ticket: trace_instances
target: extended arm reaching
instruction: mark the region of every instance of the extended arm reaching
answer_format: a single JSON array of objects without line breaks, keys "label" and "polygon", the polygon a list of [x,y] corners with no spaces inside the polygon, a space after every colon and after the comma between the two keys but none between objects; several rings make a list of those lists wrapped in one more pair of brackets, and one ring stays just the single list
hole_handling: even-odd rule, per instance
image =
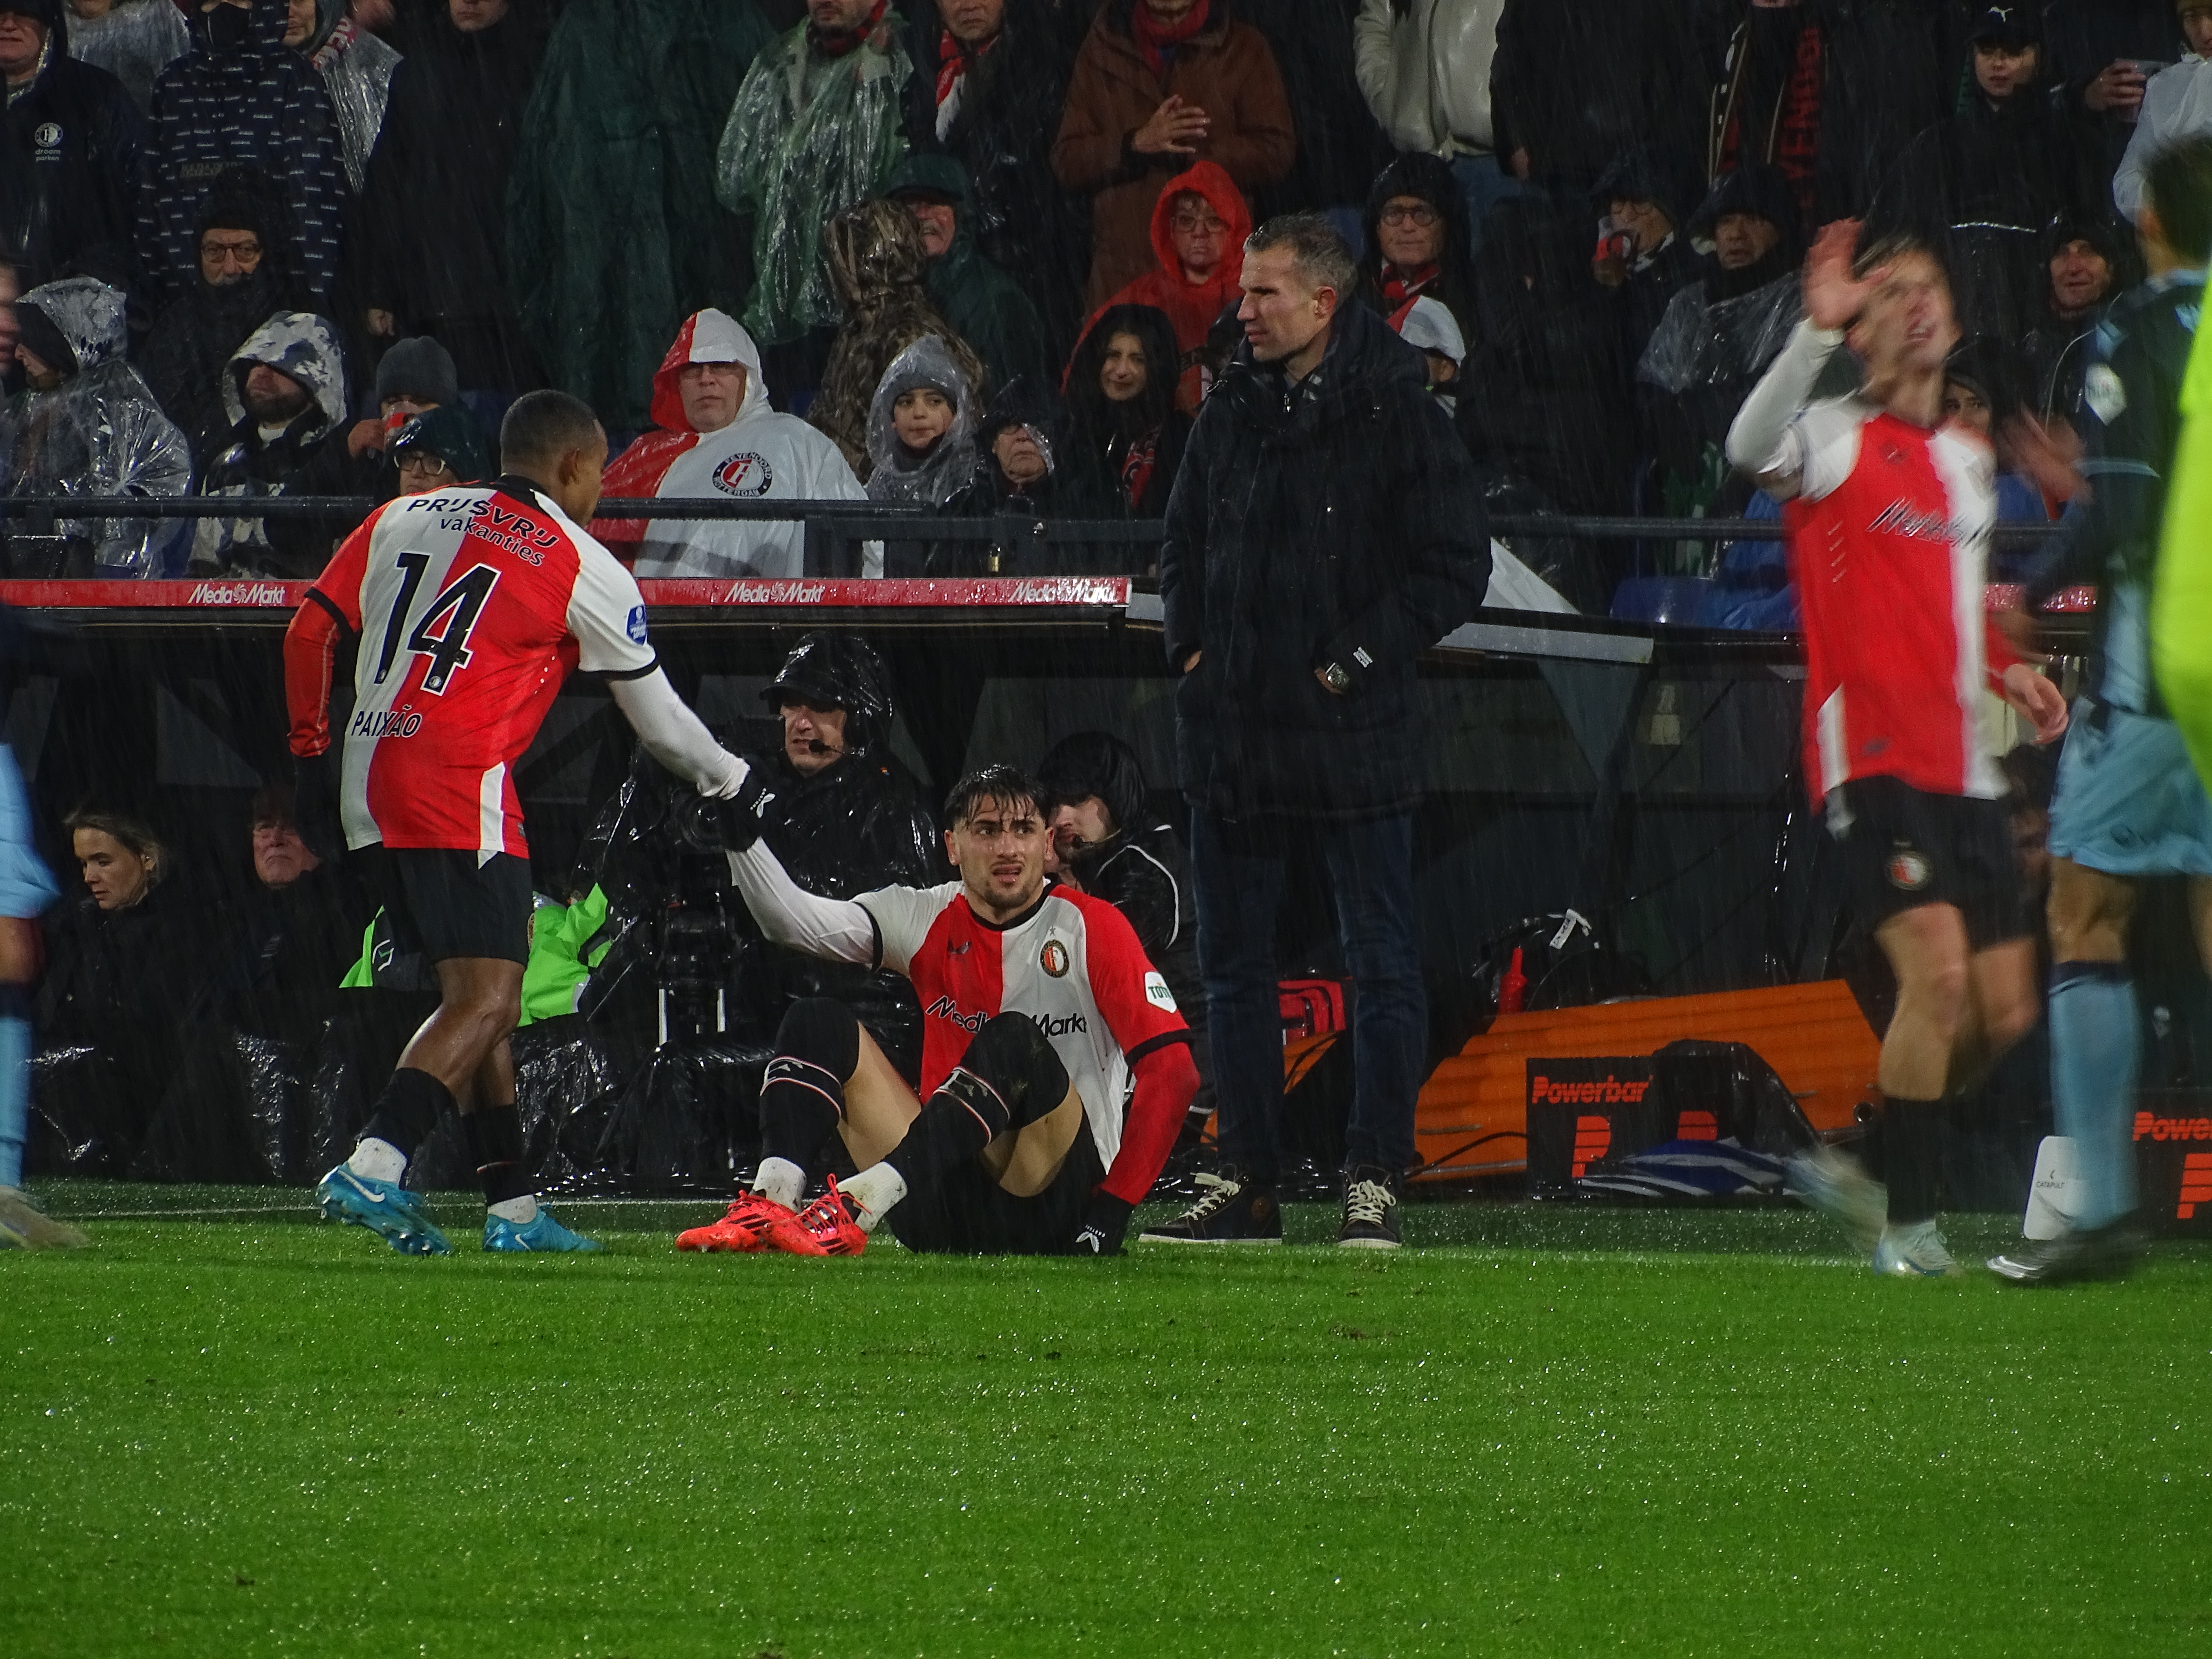
[{"label": "extended arm reaching", "polygon": [[[757,840],[743,851],[727,854],[732,878],[752,915],[769,939],[823,958],[874,967],[878,958],[878,927],[868,910],[857,902],[829,899],[808,893],[793,883],[765,843]],[[739,763],[741,781],[744,763]]]},{"label": "extended arm reaching", "polygon": [[678,697],[663,671],[657,666],[639,678],[615,678],[610,684],[615,702],[648,752],[670,771],[691,781],[701,794],[725,798],[735,795],[745,775],[744,763],[721,748],[693,710]]},{"label": "extended arm reaching", "polygon": [[1789,441],[1790,423],[1808,402],[1823,368],[1843,341],[1843,331],[1816,328],[1808,321],[1800,321],[1783,350],[1742,404],[1727,436],[1726,453],[1729,463],[1757,475],[1770,495],[1783,500],[1796,495],[1803,463]]}]

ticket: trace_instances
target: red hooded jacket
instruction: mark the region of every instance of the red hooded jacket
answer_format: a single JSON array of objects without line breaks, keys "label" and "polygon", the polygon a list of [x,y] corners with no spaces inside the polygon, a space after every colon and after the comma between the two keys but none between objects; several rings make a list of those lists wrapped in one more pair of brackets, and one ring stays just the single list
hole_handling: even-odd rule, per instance
[{"label": "red hooded jacket", "polygon": [[[1154,306],[1170,319],[1184,365],[1177,393],[1178,406],[1194,413],[1205,390],[1206,375],[1194,359],[1224,310],[1240,303],[1243,248],[1253,228],[1250,213],[1238,188],[1226,171],[1215,162],[1201,160],[1164,184],[1152,216],[1150,240],[1159,268],[1123,286],[1085,325],[1085,335],[1098,315],[1116,304]],[[1191,191],[1203,196],[1225,224],[1224,260],[1205,283],[1194,284],[1185,278],[1174,249],[1171,229],[1172,204],[1177,196]]]}]

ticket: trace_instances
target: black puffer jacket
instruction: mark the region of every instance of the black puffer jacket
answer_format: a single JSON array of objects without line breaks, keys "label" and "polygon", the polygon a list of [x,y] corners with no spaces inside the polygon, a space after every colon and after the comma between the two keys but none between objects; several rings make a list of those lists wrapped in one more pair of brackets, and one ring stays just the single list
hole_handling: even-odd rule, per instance
[{"label": "black puffer jacket", "polygon": [[[1225,817],[1359,817],[1407,809],[1423,792],[1414,658],[1480,608],[1492,566],[1481,490],[1470,458],[1426,388],[1425,363],[1370,309],[1351,304],[1337,311],[1331,344],[1320,367],[1295,389],[1243,347],[1201,409],[1170,504],[1159,571],[1169,661],[1176,670],[1195,651],[1204,659],[1176,689],[1179,781],[1189,799]],[[1315,672],[1334,662],[1351,678],[1344,696],[1325,690]]]}]

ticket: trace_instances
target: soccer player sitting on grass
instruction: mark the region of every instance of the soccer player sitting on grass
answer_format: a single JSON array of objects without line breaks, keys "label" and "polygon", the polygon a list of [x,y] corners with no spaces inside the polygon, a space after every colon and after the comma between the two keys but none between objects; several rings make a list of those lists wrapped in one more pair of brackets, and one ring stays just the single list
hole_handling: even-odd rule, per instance
[{"label": "soccer player sitting on grass", "polygon": [[[2034,957],[1996,766],[1978,739],[1984,688],[1998,690],[2046,743],[2064,730],[2068,710],[2058,689],[2013,656],[1984,611],[1987,546],[1995,514],[1993,456],[1979,434],[1943,421],[1945,361],[1958,338],[1947,270],[1932,250],[1899,237],[1854,258],[1856,223],[1828,225],[1805,263],[1804,319],[1734,420],[1727,450],[1784,507],[1805,635],[1804,750],[1809,794],[1826,809],[1858,922],[1871,930],[1897,975],[1899,996],[1879,1059],[1887,1192],[1844,1156],[1824,1149],[1791,1162],[1791,1187],[1838,1217],[1881,1273],[1908,1277],[1959,1274],[1935,1223],[1944,1099],[1970,1087],[2035,1020]],[[1811,392],[1828,359],[1846,341],[1866,370],[1859,393],[1814,403]]]},{"label": "soccer player sitting on grass", "polygon": [[[923,1009],[922,1097],[917,1098],[847,1006],[820,997],[795,1002],[782,1021],[760,1097],[763,1155],[753,1186],[718,1223],[679,1236],[679,1249],[858,1255],[880,1224],[912,1250],[981,1254],[1118,1254],[1133,1206],[1145,1196],[1170,1149],[1198,1081],[1183,1018],[1127,921],[1110,903],[1060,888],[1043,874],[1048,834],[1033,785],[1012,766],[986,766],[956,784],[945,805],[945,848],[961,878],[928,889],[890,886],[847,902],[813,896],[795,885],[757,835],[764,775],[756,771],[717,816],[736,884],[769,939],[827,958],[889,969],[912,978]],[[812,1171],[829,1168],[829,1191],[802,1211],[798,1205]]]}]

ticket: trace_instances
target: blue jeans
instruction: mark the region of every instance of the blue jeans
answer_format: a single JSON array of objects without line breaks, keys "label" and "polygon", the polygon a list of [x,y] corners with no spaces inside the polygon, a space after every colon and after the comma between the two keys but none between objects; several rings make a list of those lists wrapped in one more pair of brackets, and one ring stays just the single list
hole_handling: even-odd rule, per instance
[{"label": "blue jeans", "polygon": [[1472,254],[1478,254],[1483,241],[1484,219],[1492,207],[1500,201],[1525,195],[1530,187],[1505,170],[1502,158],[1492,155],[1463,155],[1454,157],[1449,165],[1466,201]]},{"label": "blue jeans", "polygon": [[[1352,1024],[1354,1095],[1346,1135],[1346,1168],[1369,1164],[1400,1172],[1415,1164],[1414,1110],[1426,1048],[1426,1014],[1413,884],[1413,816],[1407,813],[1352,823],[1274,823],[1274,832],[1317,842],[1328,866],[1340,943],[1357,992]],[[1269,1182],[1279,1173],[1283,1041],[1275,951],[1276,921],[1287,861],[1284,852],[1229,842],[1213,813],[1193,809],[1191,865],[1224,1159],[1248,1175]]]}]

